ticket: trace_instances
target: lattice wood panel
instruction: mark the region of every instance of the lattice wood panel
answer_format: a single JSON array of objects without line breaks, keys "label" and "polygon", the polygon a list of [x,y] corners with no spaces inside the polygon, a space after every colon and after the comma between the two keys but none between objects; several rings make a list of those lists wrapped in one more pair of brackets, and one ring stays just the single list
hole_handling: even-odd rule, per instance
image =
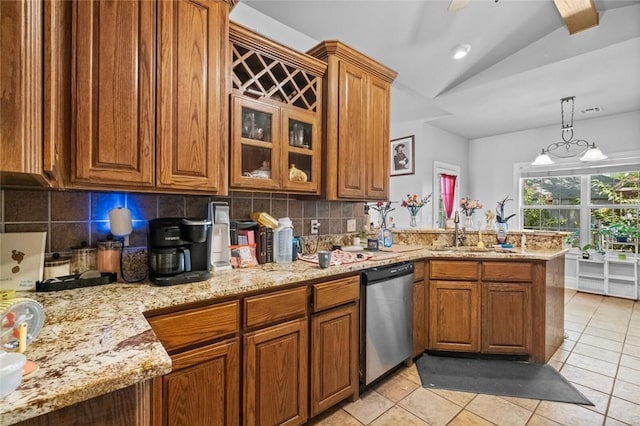
[{"label": "lattice wood panel", "polygon": [[319,98],[318,94],[321,78],[270,56],[264,52],[260,52],[232,43],[232,81],[234,91],[253,98],[266,98],[310,111],[317,112],[319,107]]}]

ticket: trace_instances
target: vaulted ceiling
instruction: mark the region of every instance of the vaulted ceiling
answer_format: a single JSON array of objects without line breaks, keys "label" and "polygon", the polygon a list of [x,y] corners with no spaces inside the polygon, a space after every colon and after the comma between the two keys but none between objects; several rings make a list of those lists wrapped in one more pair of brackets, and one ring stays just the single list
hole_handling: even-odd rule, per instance
[{"label": "vaulted ceiling", "polygon": [[[575,96],[575,121],[640,110],[640,0],[606,0],[594,1],[599,14],[599,24],[571,35],[553,0],[470,0],[464,8],[456,12],[448,11],[449,0],[412,1],[406,0],[244,0],[240,3],[318,41],[339,39],[399,72],[393,86],[392,121],[424,120],[435,126],[470,139],[557,124],[560,129],[560,98]],[[465,59],[454,61],[449,55],[452,48],[461,43],[471,44],[471,50]],[[601,112],[582,115],[581,110],[600,106]]]}]

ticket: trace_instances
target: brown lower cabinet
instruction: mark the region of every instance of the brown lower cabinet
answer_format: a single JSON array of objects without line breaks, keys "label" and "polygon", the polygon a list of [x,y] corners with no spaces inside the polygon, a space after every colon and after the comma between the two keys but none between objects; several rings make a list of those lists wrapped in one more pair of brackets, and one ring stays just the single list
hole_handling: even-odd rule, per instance
[{"label": "brown lower cabinet", "polygon": [[531,319],[532,315],[531,302],[531,284],[525,283],[482,283],[482,299],[483,303],[482,316],[482,327],[483,331],[482,340],[482,352],[489,353],[520,354],[527,354],[531,352],[532,329]]},{"label": "brown lower cabinet", "polygon": [[480,284],[476,282],[456,281],[441,281],[431,280],[429,290],[429,349],[436,350],[459,352],[480,352]]},{"label": "brown lower cabinet", "polygon": [[[533,346],[534,329],[533,324],[535,315],[544,312],[542,304],[534,305],[534,285],[539,286],[538,295],[544,288],[544,282],[537,277],[542,277],[543,265],[535,265],[529,262],[453,261],[433,260],[430,266],[428,313],[429,328],[428,349],[455,352],[477,352],[491,354],[530,355],[536,362],[544,362],[544,346],[535,352]],[[541,272],[537,275],[533,272],[536,267]]]},{"label": "brown lower cabinet", "polygon": [[21,426],[79,425],[104,426],[144,426],[157,423],[152,422],[152,417],[150,405],[150,397],[153,380],[147,380],[122,389],[87,400],[80,403],[62,408],[18,423]]},{"label": "brown lower cabinet", "polygon": [[[240,375],[239,358],[239,301],[229,301],[149,316],[148,320],[156,335],[171,356],[172,364],[172,373],[153,379],[152,400],[153,424],[165,426],[176,425],[237,425],[239,420],[239,379]],[[186,328],[185,324],[193,325]]]},{"label": "brown lower cabinet", "polygon": [[307,318],[301,318],[246,334],[244,338],[243,425],[299,425],[305,423],[308,417],[307,410],[308,334]]},{"label": "brown lower cabinet", "polygon": [[311,341],[310,380],[310,413],[312,417],[346,399],[357,400],[359,387],[358,365],[359,349],[359,308],[360,286],[359,275],[312,285]]},{"label": "brown lower cabinet", "polygon": [[155,384],[161,388],[153,390],[162,395],[162,419],[157,424],[170,426],[175,425],[237,425],[239,420],[239,349],[238,338],[181,353],[172,357],[172,372],[160,378]]}]

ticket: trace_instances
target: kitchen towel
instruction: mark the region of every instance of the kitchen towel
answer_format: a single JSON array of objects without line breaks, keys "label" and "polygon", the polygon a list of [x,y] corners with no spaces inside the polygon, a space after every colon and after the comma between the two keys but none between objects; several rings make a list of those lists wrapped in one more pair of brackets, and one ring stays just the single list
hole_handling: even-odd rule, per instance
[{"label": "kitchen towel", "polygon": [[538,364],[498,359],[480,359],[464,357],[442,356],[436,356],[425,353],[415,362],[422,384],[424,388],[434,388],[476,393],[573,403],[577,404],[594,405],[558,372],[552,367],[546,364]]},{"label": "kitchen towel", "polygon": [[[330,266],[335,266],[365,261],[373,257],[374,256],[370,254],[365,252],[359,253],[347,252],[337,249],[339,250],[333,250],[331,260]],[[318,264],[319,263],[317,254],[308,254],[306,255],[300,255],[298,258],[305,261]]]}]

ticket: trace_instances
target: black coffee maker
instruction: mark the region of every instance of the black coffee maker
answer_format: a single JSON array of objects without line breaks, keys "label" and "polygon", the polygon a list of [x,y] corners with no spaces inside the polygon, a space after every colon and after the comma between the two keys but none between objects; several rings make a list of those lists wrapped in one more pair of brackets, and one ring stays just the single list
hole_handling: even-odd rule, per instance
[{"label": "black coffee maker", "polygon": [[149,277],[152,282],[158,285],[172,285],[205,280],[210,277],[210,255],[211,221],[204,219],[176,218],[157,218],[149,221],[148,244],[148,253]]}]

